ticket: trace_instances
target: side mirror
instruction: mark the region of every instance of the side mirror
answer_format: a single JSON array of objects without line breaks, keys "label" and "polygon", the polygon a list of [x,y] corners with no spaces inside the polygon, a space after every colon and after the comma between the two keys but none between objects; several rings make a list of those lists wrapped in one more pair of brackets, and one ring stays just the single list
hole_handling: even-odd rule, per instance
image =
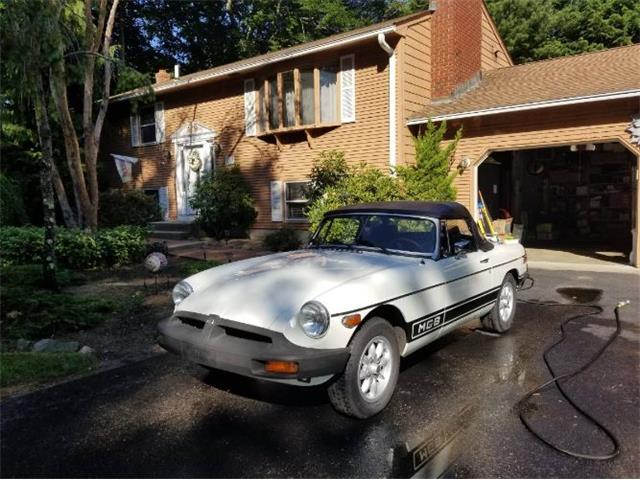
[{"label": "side mirror", "polygon": [[454,246],[454,255],[457,257],[462,257],[469,249],[470,244],[470,240],[465,239],[461,239],[454,243],[453,248]]}]

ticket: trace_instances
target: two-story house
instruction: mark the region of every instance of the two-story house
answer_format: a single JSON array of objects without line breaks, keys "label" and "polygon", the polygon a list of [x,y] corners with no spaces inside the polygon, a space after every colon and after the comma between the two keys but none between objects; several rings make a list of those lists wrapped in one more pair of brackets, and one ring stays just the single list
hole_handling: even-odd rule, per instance
[{"label": "two-story house", "polygon": [[610,242],[616,232],[616,248],[636,262],[638,247],[638,162],[640,151],[628,131],[640,97],[640,46],[623,47],[595,53],[514,66],[482,0],[437,0],[429,10],[188,75],[159,71],[154,85],[155,103],[132,108],[132,101],[145,92],[135,91],[113,96],[101,149],[103,159],[112,172],[112,186],[142,189],[157,196],[168,220],[189,220],[195,216],[187,201],[199,176],[210,170],[235,163],[250,183],[258,214],[252,233],[256,235],[287,225],[305,229],[304,187],[314,159],[322,150],[339,149],[351,164],[365,163],[383,169],[414,161],[413,138],[427,120],[448,121],[452,133],[461,126],[464,132],[454,163],[459,200],[475,212],[480,189],[494,215],[504,211],[525,229],[526,238],[536,241],[574,241]]}]

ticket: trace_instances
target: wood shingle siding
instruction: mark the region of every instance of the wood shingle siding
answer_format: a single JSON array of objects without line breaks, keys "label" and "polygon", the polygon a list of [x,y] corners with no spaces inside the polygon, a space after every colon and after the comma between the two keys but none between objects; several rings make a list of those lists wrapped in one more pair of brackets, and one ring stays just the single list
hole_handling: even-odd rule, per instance
[{"label": "wood shingle siding", "polygon": [[[351,164],[365,163],[386,170],[388,162],[388,57],[374,40],[357,47],[318,54],[276,65],[259,72],[261,77],[308,65],[338,64],[339,56],[355,54],[355,95],[356,121],[325,129],[311,131],[313,149],[309,144],[303,131],[283,134],[281,148],[269,137],[247,137],[245,131],[244,81],[257,75],[237,77],[188,90],[163,95],[166,139],[162,144],[139,147],[131,147],[128,105],[124,102],[113,106],[110,118],[110,134],[103,139],[103,155],[114,153],[141,158],[140,162],[134,167],[134,181],[128,187],[149,189],[168,186],[170,218],[176,218],[175,150],[170,138],[184,123],[194,121],[214,131],[222,151],[216,158],[216,165],[219,169],[224,163],[224,156],[232,156],[251,186],[258,214],[254,228],[263,229],[279,228],[283,224],[271,222],[270,181],[276,179],[283,182],[307,180],[313,160],[322,150],[336,149],[342,150]],[[305,224],[295,223],[294,228],[306,228]],[[105,156],[107,168],[111,168],[108,160]]]}]

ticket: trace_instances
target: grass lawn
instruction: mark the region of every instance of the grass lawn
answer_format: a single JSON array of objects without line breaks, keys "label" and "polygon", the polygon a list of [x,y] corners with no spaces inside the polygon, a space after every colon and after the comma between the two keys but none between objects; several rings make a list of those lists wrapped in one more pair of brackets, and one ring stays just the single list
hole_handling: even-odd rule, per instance
[{"label": "grass lawn", "polygon": [[188,259],[177,265],[179,266],[177,269],[180,274],[186,277],[217,266],[221,263],[214,260],[194,260]]},{"label": "grass lawn", "polygon": [[33,383],[42,383],[60,377],[91,372],[97,365],[97,359],[91,355],[86,355],[78,353],[47,353],[25,352],[2,352],[0,356],[0,387],[7,387],[15,385]]}]

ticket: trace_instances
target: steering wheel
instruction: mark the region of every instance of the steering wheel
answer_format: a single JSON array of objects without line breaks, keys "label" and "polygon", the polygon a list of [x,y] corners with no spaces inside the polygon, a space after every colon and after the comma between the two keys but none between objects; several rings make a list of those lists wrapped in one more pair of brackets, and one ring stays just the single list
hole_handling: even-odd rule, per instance
[{"label": "steering wheel", "polygon": [[[423,250],[422,246],[416,241],[408,238],[399,237],[395,239],[391,242],[391,248],[399,250],[409,251],[422,252]],[[409,246],[409,248],[405,248],[402,246],[404,243],[405,246]]]}]

